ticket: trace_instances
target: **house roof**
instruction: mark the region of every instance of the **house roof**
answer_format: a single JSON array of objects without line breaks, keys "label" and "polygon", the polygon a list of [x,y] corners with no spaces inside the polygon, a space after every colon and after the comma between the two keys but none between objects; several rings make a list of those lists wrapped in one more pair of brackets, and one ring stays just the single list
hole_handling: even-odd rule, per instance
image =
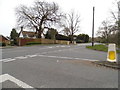
[{"label": "house roof", "polygon": [[36,32],[24,31],[19,32],[22,33],[23,36],[27,36],[32,37],[37,36]]},{"label": "house roof", "polygon": [[8,40],[5,36],[1,35],[0,34],[0,39],[5,38],[3,39]]}]

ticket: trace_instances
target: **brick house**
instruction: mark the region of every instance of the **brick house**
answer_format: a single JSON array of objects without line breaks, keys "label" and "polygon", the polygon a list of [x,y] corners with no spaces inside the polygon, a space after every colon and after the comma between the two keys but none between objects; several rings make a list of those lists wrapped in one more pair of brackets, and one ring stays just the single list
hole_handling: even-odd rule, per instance
[{"label": "brick house", "polygon": [[2,35],[0,35],[0,43],[5,43],[6,45],[10,44],[10,40]]},{"label": "brick house", "polygon": [[21,31],[19,34],[19,38],[35,38],[33,39],[37,38],[37,36],[36,32],[25,31]]}]

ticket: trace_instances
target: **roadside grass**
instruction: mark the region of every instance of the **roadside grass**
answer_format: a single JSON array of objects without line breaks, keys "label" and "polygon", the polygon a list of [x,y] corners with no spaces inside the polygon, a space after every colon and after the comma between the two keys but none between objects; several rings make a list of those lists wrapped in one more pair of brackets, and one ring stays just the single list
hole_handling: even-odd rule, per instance
[{"label": "roadside grass", "polygon": [[[101,45],[103,44],[99,45],[89,46],[86,46],[86,48],[94,50],[107,52],[108,51],[108,47],[105,45]],[[117,53],[120,53],[120,50],[117,50]]]}]

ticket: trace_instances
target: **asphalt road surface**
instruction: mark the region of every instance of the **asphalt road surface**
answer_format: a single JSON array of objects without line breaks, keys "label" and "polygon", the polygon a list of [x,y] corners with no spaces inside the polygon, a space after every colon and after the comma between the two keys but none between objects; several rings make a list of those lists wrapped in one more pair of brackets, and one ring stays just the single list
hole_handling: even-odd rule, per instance
[{"label": "asphalt road surface", "polygon": [[106,60],[107,53],[105,52],[90,50],[85,48],[86,45],[91,45],[89,44],[81,44],[77,45],[50,45],[42,46],[44,45],[36,46],[20,47],[5,49],[2,50],[2,58],[0,62],[2,65],[2,72],[0,76],[0,83],[2,83],[2,87],[5,88],[31,88],[35,89],[40,88],[118,88],[118,71],[116,70],[103,67],[98,67],[89,63],[89,61],[104,60]]}]

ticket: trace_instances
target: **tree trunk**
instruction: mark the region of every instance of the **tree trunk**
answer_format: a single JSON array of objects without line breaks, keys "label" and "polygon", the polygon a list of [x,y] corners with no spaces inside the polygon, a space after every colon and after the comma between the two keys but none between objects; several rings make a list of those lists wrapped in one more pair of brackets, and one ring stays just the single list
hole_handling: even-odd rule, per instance
[{"label": "tree trunk", "polygon": [[42,34],[40,29],[38,32],[38,38],[42,38],[41,34]]}]

